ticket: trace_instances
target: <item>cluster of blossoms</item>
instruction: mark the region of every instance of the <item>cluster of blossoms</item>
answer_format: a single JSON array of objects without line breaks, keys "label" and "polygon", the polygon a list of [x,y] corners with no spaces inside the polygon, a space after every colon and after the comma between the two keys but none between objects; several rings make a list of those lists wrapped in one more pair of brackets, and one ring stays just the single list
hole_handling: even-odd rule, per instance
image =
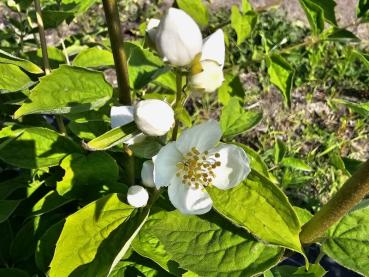
[{"label": "cluster of blossoms", "polygon": [[[204,214],[212,208],[212,201],[206,190],[207,187],[213,186],[223,190],[230,189],[244,180],[250,172],[249,161],[243,149],[235,145],[231,145],[220,142],[222,132],[218,122],[214,120],[210,120],[183,131],[178,139],[162,147],[158,154],[150,160],[144,162],[141,173],[142,182],[144,186],[158,189],[162,187],[168,187],[168,193],[171,203],[184,214]],[[225,56],[224,35],[220,29],[203,40],[201,32],[194,20],[182,10],[170,8],[161,20],[153,19],[149,21],[147,29],[148,36],[152,40],[159,55],[173,66],[187,69],[190,74],[190,87],[193,92],[212,92],[219,88],[224,80],[223,69]],[[112,128],[127,124],[134,121],[142,133],[126,143],[131,144],[141,141],[146,136],[163,136],[174,126],[174,112],[170,105],[160,100],[143,100],[132,106],[112,107],[111,114]],[[132,206],[139,207],[145,206],[149,198],[148,192],[142,186],[131,186],[128,191],[127,200]]]}]

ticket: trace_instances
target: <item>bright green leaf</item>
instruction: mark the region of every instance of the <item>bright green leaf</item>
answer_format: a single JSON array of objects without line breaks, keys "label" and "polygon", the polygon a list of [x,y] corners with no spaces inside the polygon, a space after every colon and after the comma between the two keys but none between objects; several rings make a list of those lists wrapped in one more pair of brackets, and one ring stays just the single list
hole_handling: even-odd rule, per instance
[{"label": "bright green leaf", "polygon": [[335,260],[340,264],[350,269],[366,276],[369,276],[369,246],[368,242],[369,234],[369,208],[365,208],[363,209],[355,210],[344,217],[336,224],[329,229],[322,245],[322,249],[327,255]]},{"label": "bright green leaf", "polygon": [[242,230],[224,222],[221,217],[215,214],[210,221],[200,217],[184,215],[177,211],[171,212],[162,212],[156,218],[161,217],[156,224],[151,226],[151,231],[155,236],[159,238],[165,249],[182,268],[189,270],[202,276],[225,276],[229,277],[240,276],[253,276],[264,271],[277,263],[283,252],[280,248],[269,246],[257,241],[249,234]]},{"label": "bright green leaf", "polygon": [[38,168],[58,165],[63,158],[70,153],[76,152],[80,152],[79,147],[70,139],[50,129],[40,127],[20,128],[22,127],[17,128],[13,125],[5,128],[0,131],[0,139],[9,137],[12,138],[17,137],[13,141],[9,142],[6,146],[0,149],[0,158],[6,162],[15,166],[23,168]]},{"label": "bright green leaf", "polygon": [[300,222],[301,226],[308,222],[313,216],[308,210],[295,206],[293,206],[294,209],[297,215]]},{"label": "bright green leaf", "polygon": [[262,117],[262,113],[253,111],[245,111],[239,102],[237,98],[233,97],[229,101],[227,105],[223,108],[221,113],[220,122],[224,137],[229,137],[237,135],[242,133],[254,127],[261,121]]},{"label": "bright green leaf", "polygon": [[271,274],[273,275],[269,275],[267,276],[274,277],[322,277],[327,273],[321,265],[317,264],[310,264],[308,269],[307,271],[305,267],[297,267],[285,265],[279,266],[271,269]]},{"label": "bright green leaf", "polygon": [[80,52],[74,59],[73,62],[74,67],[75,66],[86,67],[103,67],[110,66],[114,65],[114,60],[111,51],[106,50],[95,47],[93,48],[89,48]]},{"label": "bright green leaf", "polygon": [[242,13],[244,14],[248,12],[253,11],[253,8],[249,1],[250,0],[242,0]]},{"label": "bright green leaf", "polygon": [[236,97],[242,104],[244,102],[245,92],[242,84],[239,78],[239,76],[234,76],[230,74],[225,74],[225,79],[222,85],[218,90],[218,101],[222,104],[227,106],[229,101],[232,97]]},{"label": "bright green leaf", "polygon": [[19,67],[12,64],[1,64],[0,62],[0,94],[6,92],[13,92],[28,88],[29,86],[33,84],[33,83],[26,73],[24,73]]},{"label": "bright green leaf", "polygon": [[203,0],[176,0],[177,3],[179,8],[183,10],[193,18],[201,27],[205,27],[208,25],[209,17],[207,6],[201,1]]},{"label": "bright green leaf", "polygon": [[246,14],[241,14],[238,7],[236,6],[232,6],[231,11],[231,26],[235,31],[237,35],[237,45],[240,45],[245,39],[249,37],[252,31],[255,26],[257,20],[256,15],[252,12],[250,12]]},{"label": "bright green leaf", "polygon": [[291,106],[291,92],[293,84],[294,72],[292,67],[285,58],[277,54],[273,54],[267,58],[268,69],[268,73],[270,78],[271,83],[275,85],[281,92],[284,99],[285,104],[289,107]]},{"label": "bright green leaf", "polygon": [[8,53],[0,49],[0,63],[11,64],[18,66],[31,73],[38,74],[42,74],[43,72],[43,70],[36,65],[31,62],[24,59],[19,58]]},{"label": "bright green leaf", "polygon": [[306,171],[312,171],[312,168],[302,160],[296,158],[290,157],[286,157],[282,159],[281,164],[282,165],[286,167],[287,167],[299,170]]},{"label": "bright green leaf", "polygon": [[58,69],[52,71],[51,74],[41,78],[39,84],[31,90],[31,94],[28,100],[15,112],[14,117],[18,118],[24,115],[31,114],[53,114],[76,113],[96,109],[106,104],[111,99],[113,90],[111,86],[104,78],[103,73],[76,67],[63,65]]},{"label": "bright green leaf", "polygon": [[349,108],[354,112],[358,113],[359,114],[365,118],[369,118],[369,102],[356,103],[352,102],[342,99],[335,99],[335,102],[338,103],[343,104]]},{"label": "bright green leaf", "polygon": [[167,274],[164,272],[151,267],[145,263],[140,263],[129,261],[123,260],[118,263],[114,269],[109,275],[109,277],[126,277],[135,276],[156,277],[170,277],[173,275]]},{"label": "bright green leaf", "polygon": [[283,141],[277,138],[274,147],[274,162],[275,164],[279,164],[284,157],[286,153],[287,149],[287,147]]},{"label": "bright green leaf", "polygon": [[273,244],[285,247],[293,250],[302,253],[301,244],[299,238],[299,234],[301,227],[297,216],[286,196],[281,190],[266,178],[254,171],[245,181],[232,189],[224,191],[216,188],[210,188],[208,191],[213,201],[214,208],[224,216],[250,232],[261,239]]},{"label": "bright green leaf", "polygon": [[300,3],[303,9],[304,10],[310,25],[313,34],[316,35],[320,34],[324,29],[324,12],[322,8],[314,2],[311,0],[299,0]]},{"label": "bright green leaf", "polygon": [[[82,266],[86,265],[88,270],[88,264],[94,261],[97,257],[100,248],[104,242],[111,239],[111,235],[115,235],[115,231],[129,219],[135,208],[123,203],[121,197],[116,194],[112,194],[91,203],[70,216],[66,220],[63,230],[57,243],[54,256],[50,266],[49,277],[56,277],[81,276],[94,276],[92,275],[77,275]],[[102,272],[106,270],[106,266],[111,267],[113,260],[106,260],[105,262],[110,264],[101,264],[101,272],[95,271],[96,277],[103,276]],[[110,258],[110,254],[103,253]],[[124,236],[123,232],[120,236]]]}]

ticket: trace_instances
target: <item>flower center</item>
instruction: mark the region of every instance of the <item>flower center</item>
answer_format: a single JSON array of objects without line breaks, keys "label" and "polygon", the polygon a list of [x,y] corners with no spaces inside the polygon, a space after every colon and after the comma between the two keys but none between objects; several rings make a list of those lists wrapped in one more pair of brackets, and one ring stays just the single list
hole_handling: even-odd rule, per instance
[{"label": "flower center", "polygon": [[211,186],[212,182],[215,177],[214,169],[221,166],[221,162],[217,159],[221,158],[219,153],[215,153],[214,157],[208,158],[208,151],[201,153],[194,147],[185,155],[183,160],[177,164],[177,171],[176,176],[182,179],[182,183],[190,186],[194,184],[195,188]]}]

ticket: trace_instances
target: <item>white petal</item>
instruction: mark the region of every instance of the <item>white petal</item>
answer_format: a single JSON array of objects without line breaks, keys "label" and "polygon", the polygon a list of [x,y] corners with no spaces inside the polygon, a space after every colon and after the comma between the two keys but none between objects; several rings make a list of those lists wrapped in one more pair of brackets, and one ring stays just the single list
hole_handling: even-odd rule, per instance
[{"label": "white petal", "polygon": [[182,66],[189,65],[194,60],[195,56],[201,52],[202,46],[202,37],[200,29],[192,18],[182,10],[174,8],[169,8],[169,9],[160,21],[156,37],[156,46],[158,51],[161,56],[167,58],[170,63],[177,66]]},{"label": "white petal", "polygon": [[161,136],[167,133],[173,125],[175,120],[174,117],[174,112],[170,105],[163,101],[155,99],[139,101],[135,107],[134,114],[134,118],[138,128],[147,135],[152,136]]},{"label": "white petal", "polygon": [[206,38],[205,38],[203,43],[202,50],[201,61],[207,60],[211,60],[215,61],[222,67],[223,67],[225,58],[225,51],[224,34],[222,30],[223,29],[218,29],[218,30]]},{"label": "white petal", "polygon": [[191,186],[185,185],[181,183],[180,179],[176,178],[175,177],[175,181],[168,188],[168,192],[169,198],[171,202],[181,213],[186,214],[204,214],[210,211],[212,207],[212,201],[206,190],[199,188],[197,189]]},{"label": "white petal", "polygon": [[[224,190],[229,189],[237,185],[243,181],[247,177],[250,172],[249,160],[245,152],[241,147],[235,145],[222,143],[209,151],[209,158],[216,160],[221,162],[221,166],[215,168],[213,171],[216,177],[213,180],[212,184],[216,187]],[[215,153],[219,153],[221,157],[217,158],[215,157]]]},{"label": "white petal", "polygon": [[138,134],[129,139],[125,141],[124,140],[124,144],[128,145],[128,146],[140,143],[141,143],[148,137],[145,134],[141,133]]},{"label": "white petal", "polygon": [[177,147],[179,151],[181,151],[184,155],[191,151],[194,146],[198,151],[203,152],[215,146],[219,141],[222,135],[222,132],[218,122],[214,120],[208,120],[208,121],[190,128],[183,131],[181,135],[176,142]]},{"label": "white petal", "polygon": [[153,157],[154,167],[154,182],[157,188],[164,186],[168,186],[171,182],[172,179],[176,176],[177,170],[177,163],[183,159],[182,154],[178,150],[175,142],[169,142],[166,146],[162,147],[157,155]]},{"label": "white petal", "polygon": [[132,206],[137,208],[146,206],[147,202],[148,202],[149,196],[147,191],[144,187],[135,185],[136,186],[133,186],[129,187],[127,195],[127,202]]},{"label": "white petal", "polygon": [[219,88],[222,84],[224,80],[224,77],[222,67],[215,62],[211,60],[201,61],[201,63],[203,70],[203,71],[199,73],[192,76],[191,77],[191,88],[195,90],[195,91],[199,91],[208,92],[208,93],[213,92]]},{"label": "white petal", "polygon": [[160,20],[156,19],[150,19],[148,23],[146,28],[146,32],[147,32],[150,39],[150,40],[154,42],[156,39],[156,35],[158,30],[157,26],[158,27],[160,23]]},{"label": "white petal", "polygon": [[133,121],[134,120],[133,111],[134,110],[133,106],[113,106],[112,105],[110,114],[111,118],[111,127],[114,128],[122,126],[127,124]]},{"label": "white petal", "polygon": [[144,185],[147,187],[155,187],[154,179],[153,177],[154,165],[151,159],[143,163],[141,173],[141,177],[143,185]]}]

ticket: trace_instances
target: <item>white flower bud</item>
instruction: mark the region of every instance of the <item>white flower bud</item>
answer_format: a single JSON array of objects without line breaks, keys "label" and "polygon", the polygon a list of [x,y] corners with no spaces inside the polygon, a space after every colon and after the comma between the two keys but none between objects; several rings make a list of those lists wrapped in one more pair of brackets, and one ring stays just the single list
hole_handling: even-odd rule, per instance
[{"label": "white flower bud", "polygon": [[113,106],[112,105],[110,114],[111,118],[111,128],[114,128],[122,126],[134,121],[133,110],[134,112],[134,107],[132,106]]},{"label": "white flower bud", "polygon": [[206,38],[204,39],[202,48],[201,61],[210,60],[212,60],[216,62],[223,67],[225,58],[225,51],[224,34],[222,30],[218,28],[218,30]]},{"label": "white flower bud", "polygon": [[142,167],[141,174],[142,183],[147,187],[155,187],[154,179],[153,177],[154,165],[152,160],[149,160],[144,162]]},{"label": "white flower bud", "polygon": [[127,195],[127,202],[132,206],[138,208],[146,206],[149,198],[149,195],[147,191],[144,187],[135,185],[130,187],[129,187]]},{"label": "white flower bud", "polygon": [[175,120],[174,117],[174,112],[170,105],[163,101],[155,99],[150,99],[141,101],[135,106],[134,116],[137,127],[145,134],[151,136],[161,136],[167,133],[173,125]]},{"label": "white flower bud", "polygon": [[179,9],[174,8],[170,8],[168,10],[161,20],[156,35],[156,46],[159,53],[162,57],[167,59],[172,64],[178,66],[185,66],[190,64],[194,60],[195,56],[201,52],[202,44],[202,37],[200,29],[193,19],[185,12]]},{"label": "white flower bud", "polygon": [[201,61],[203,71],[197,74],[191,76],[191,86],[193,90],[200,92],[213,92],[221,86],[224,79],[223,71],[221,66],[216,62],[211,60]]}]

